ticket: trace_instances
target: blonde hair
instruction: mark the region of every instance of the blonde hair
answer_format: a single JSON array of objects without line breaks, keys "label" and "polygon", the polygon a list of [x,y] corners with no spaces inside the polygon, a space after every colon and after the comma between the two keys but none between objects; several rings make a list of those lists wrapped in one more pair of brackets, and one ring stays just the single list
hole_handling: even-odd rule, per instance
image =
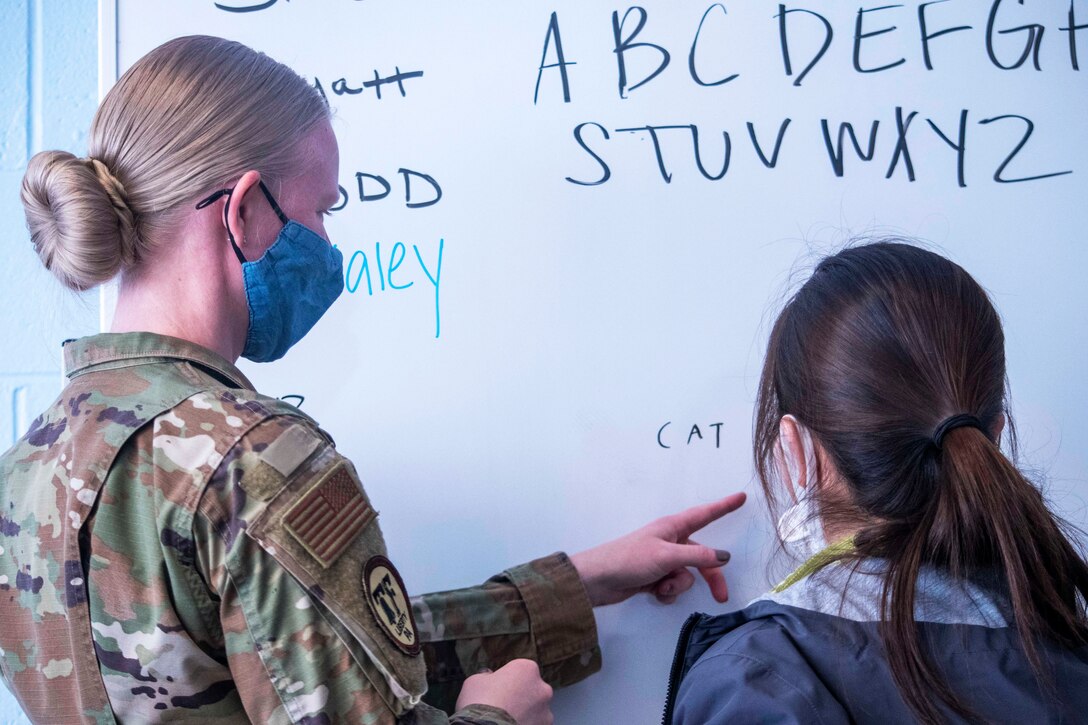
[{"label": "blonde hair", "polygon": [[164,43],[137,61],[105,96],[90,128],[87,159],[59,151],[41,151],[29,161],[20,192],[32,241],[43,264],[66,286],[77,291],[92,288],[149,256],[164,232],[177,222],[178,213],[210,191],[233,183],[245,170],[258,169],[266,181],[274,182],[298,171],[301,137],[331,116],[328,105],[318,91],[288,67],[240,43],[210,36],[186,36]]}]

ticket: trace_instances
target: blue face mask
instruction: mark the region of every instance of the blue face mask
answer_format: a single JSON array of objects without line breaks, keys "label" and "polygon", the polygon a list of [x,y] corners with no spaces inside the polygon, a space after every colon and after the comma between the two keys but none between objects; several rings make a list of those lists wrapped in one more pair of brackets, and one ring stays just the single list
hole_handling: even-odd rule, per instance
[{"label": "blue face mask", "polygon": [[[267,362],[279,359],[308,332],[343,291],[343,258],[341,252],[313,230],[287,217],[262,181],[258,185],[284,226],[274,242],[257,261],[248,261],[242,253],[228,227],[228,237],[242,268],[249,318],[249,326],[242,356],[256,362]],[[225,194],[229,198],[223,209],[226,222],[232,189],[223,189],[201,201],[196,208],[204,208]]]}]

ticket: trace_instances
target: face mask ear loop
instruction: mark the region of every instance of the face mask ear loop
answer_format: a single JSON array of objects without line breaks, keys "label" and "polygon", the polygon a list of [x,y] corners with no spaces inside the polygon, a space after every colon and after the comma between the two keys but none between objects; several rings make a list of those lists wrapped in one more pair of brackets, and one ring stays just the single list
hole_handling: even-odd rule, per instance
[{"label": "face mask ear loop", "polygon": [[801,440],[805,458],[806,474],[805,489],[811,493],[818,486],[819,482],[818,460],[812,435],[810,430],[802,424],[798,423],[801,436]]},{"label": "face mask ear loop", "polygon": [[259,186],[269,203],[271,207],[281,222],[285,225],[289,222],[289,219],[280,207],[262,180],[259,182]]},{"label": "face mask ear loop", "polygon": [[[819,511],[819,503],[816,490],[820,484],[817,469],[817,455],[814,436],[807,427],[791,415],[796,428],[797,440],[788,445],[780,429],[779,450],[782,457],[783,473],[790,478],[796,501],[794,505],[784,510],[777,524],[778,534],[784,544],[802,559],[806,559],[827,546]],[[801,459],[795,456],[796,443],[801,445]],[[806,477],[801,481],[800,470],[803,463]]]},{"label": "face mask ear loop", "polygon": [[[797,438],[787,442],[787,437],[781,424],[776,454],[780,456],[781,470],[788,476],[796,501],[812,493],[818,480],[816,468],[816,459],[812,436],[809,430],[792,415],[783,416],[783,420],[788,417],[794,424]],[[799,443],[802,450],[802,460],[798,460],[794,454],[794,445]],[[802,461],[805,467],[805,477],[802,481],[800,473]]]},{"label": "face mask ear loop", "polygon": [[225,190],[227,200],[224,206],[224,223],[228,232],[228,237],[236,256],[241,264],[245,265],[248,261],[238,246],[229,227],[228,214],[230,201],[232,200],[233,189]]},{"label": "face mask ear loop", "polygon": [[232,196],[233,189],[221,189],[199,202],[195,207],[202,210],[223,196],[227,196],[227,201],[224,206],[223,221],[228,233],[228,238],[237,257],[240,263],[244,265],[248,262],[236,243],[228,223],[228,213],[230,200]]}]

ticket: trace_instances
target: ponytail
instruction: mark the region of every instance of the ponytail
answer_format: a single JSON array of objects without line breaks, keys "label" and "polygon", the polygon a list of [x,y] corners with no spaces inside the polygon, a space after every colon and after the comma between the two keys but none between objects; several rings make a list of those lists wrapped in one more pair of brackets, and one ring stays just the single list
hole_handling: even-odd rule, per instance
[{"label": "ponytail", "polygon": [[[1071,648],[1088,644],[1088,625],[1083,604],[1088,597],[1088,567],[1061,529],[1039,492],[981,430],[961,427],[949,433],[942,448],[934,451],[938,468],[937,489],[917,525],[909,531],[867,532],[858,542],[868,541],[890,561],[883,592],[881,632],[894,678],[906,702],[924,723],[938,723],[944,720],[934,703],[934,694],[961,718],[973,720],[971,712],[943,681],[922,650],[914,617],[915,585],[923,565],[939,566],[961,581],[996,571],[1005,586],[1024,652],[1042,688],[1047,691],[1050,679],[1039,652],[1039,642],[1046,641]],[[885,543],[900,542],[898,549],[874,544],[882,539]],[[865,543],[860,543],[858,554],[864,556]]]},{"label": "ponytail", "polygon": [[915,618],[916,586],[923,569],[936,569],[961,582],[989,580],[1003,591],[1024,652],[1044,693],[1053,689],[1041,650],[1042,644],[1071,648],[1088,645],[1088,566],[1068,527],[1049,512],[1040,492],[999,448],[989,433],[1000,429],[1002,417],[1014,429],[1007,407],[1004,338],[999,316],[981,286],[957,264],[916,246],[891,240],[851,247],[825,259],[780,313],[771,332],[758,393],[754,443],[756,467],[772,513],[776,515],[774,461],[780,418],[790,413],[814,434],[840,486],[820,486],[815,495],[824,527],[854,532],[855,551],[841,558],[879,558],[886,562],[879,626],[894,679],[907,705],[925,723],[943,722],[941,704],[964,719],[977,719],[926,655]]}]

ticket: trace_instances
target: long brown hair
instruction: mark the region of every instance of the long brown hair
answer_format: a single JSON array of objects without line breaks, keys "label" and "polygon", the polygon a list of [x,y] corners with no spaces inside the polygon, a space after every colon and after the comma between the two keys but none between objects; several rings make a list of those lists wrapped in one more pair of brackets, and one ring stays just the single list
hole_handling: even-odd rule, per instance
[{"label": "long brown hair", "polygon": [[[1072,648],[1088,643],[1088,566],[1069,526],[1050,513],[1040,492],[1004,453],[996,440],[1003,424],[1015,446],[1015,430],[1008,410],[1003,328],[997,313],[981,286],[959,266],[932,252],[894,239],[848,248],[820,262],[812,276],[787,303],[772,329],[758,394],[754,440],[755,463],[768,501],[775,512],[775,456],[781,416],[791,413],[810,430],[841,479],[841,486],[820,487],[816,495],[824,526],[856,529],[854,559],[877,557],[885,560],[880,629],[891,670],[905,702],[923,722],[936,723],[943,719],[932,693],[961,718],[973,719],[973,713],[940,676],[921,645],[914,616],[916,581],[922,567],[932,565],[964,581],[997,573],[1007,592],[1024,652],[1044,690],[1048,680],[1037,645],[1043,640]],[[953,428],[938,443],[933,434],[942,421],[960,413],[976,417],[982,426]]]}]

